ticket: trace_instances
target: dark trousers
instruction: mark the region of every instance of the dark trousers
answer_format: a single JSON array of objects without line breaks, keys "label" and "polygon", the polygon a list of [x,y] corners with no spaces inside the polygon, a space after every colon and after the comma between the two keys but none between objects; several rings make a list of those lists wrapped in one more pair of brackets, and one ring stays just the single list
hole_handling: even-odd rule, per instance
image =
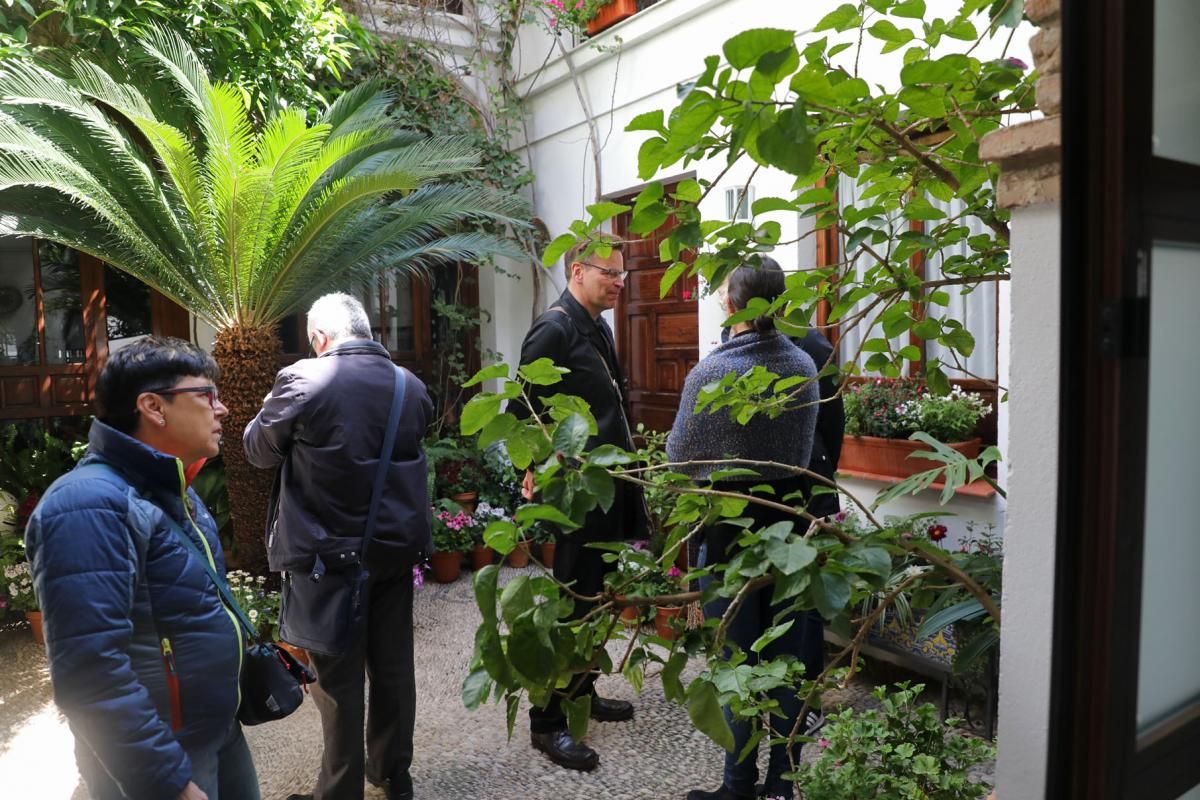
[{"label": "dark trousers", "polygon": [[[588,547],[570,534],[559,537],[555,550],[554,577],[560,581],[571,585],[573,591],[585,595],[599,594],[603,588],[604,575],[613,567],[602,560],[603,551]],[[574,697],[594,695],[595,673],[577,674],[568,688],[555,693],[544,708],[532,707],[529,712],[531,733],[545,733],[567,728],[566,717],[560,702],[568,692]],[[579,619],[591,609],[592,605],[577,600],[570,619]]]},{"label": "dark trousers", "polygon": [[[774,616],[786,606],[770,604],[773,587],[767,587],[749,594],[727,629],[727,639],[745,652],[749,666],[787,654],[795,656],[804,664],[806,677],[815,678],[823,671],[823,621],[816,611],[793,612],[776,621]],[[737,794],[753,795],[758,776],[757,756],[752,752],[739,762],[739,755],[750,739],[752,728],[750,720],[734,718],[727,706],[723,711],[734,735],[734,750],[725,754],[723,783]],[[793,786],[781,777],[792,769],[787,743],[771,745],[765,782],[767,797],[792,798]],[[772,714],[771,723],[776,735],[785,737],[790,734],[802,707],[802,697],[792,688],[783,688],[770,691],[769,697],[779,703],[778,716]],[[794,619],[793,627],[771,643],[758,655],[751,651],[751,645],[773,625],[785,623]],[[720,598],[704,607],[706,618],[717,618],[724,614],[732,600]],[[800,745],[796,744],[791,750],[791,755],[799,765]]]},{"label": "dark trousers", "polygon": [[[795,611],[775,619],[790,603],[770,604],[775,587],[767,587],[748,594],[726,631],[727,640],[745,652],[749,665],[790,654],[804,663],[806,678],[815,679],[824,669],[823,622],[817,611]],[[753,797],[758,774],[756,753],[751,753],[739,762],[739,755],[750,739],[752,728],[750,720],[734,719],[727,705],[723,710],[733,732],[735,746],[733,751],[725,754],[724,785],[737,794]],[[786,743],[771,745],[765,782],[766,797],[793,798],[794,787],[781,777],[790,770],[791,759],[798,761],[801,749],[798,744],[789,749]],[[784,737],[791,733],[803,704],[802,697],[791,687],[771,691],[768,696],[779,704],[778,712],[771,717],[770,723],[776,733]],[[726,562],[735,555],[733,527],[713,526],[705,531],[705,564]],[[751,528],[756,530],[774,523],[795,518],[763,506],[750,504],[744,513],[755,521]],[[794,621],[792,627],[757,654],[751,651],[751,645],[773,625],[783,624],[790,620]],[[804,479],[791,478],[770,482],[778,498],[804,489]],[[705,617],[709,619],[721,617],[733,601],[729,598],[718,598],[704,606]],[[746,486],[725,484],[721,487],[743,492]]]},{"label": "dark trousers", "polygon": [[[409,788],[408,770],[412,762],[416,699],[413,635],[413,590],[411,568],[405,567],[385,575],[372,575],[369,585],[369,602],[366,622],[342,656],[310,654],[318,679],[311,692],[321,714],[324,744],[320,773],[314,792],[314,800],[361,800],[366,776],[379,785],[388,782],[401,791]],[[369,695],[364,703],[364,672],[370,683]],[[366,728],[366,759],[363,747],[364,716]]]}]

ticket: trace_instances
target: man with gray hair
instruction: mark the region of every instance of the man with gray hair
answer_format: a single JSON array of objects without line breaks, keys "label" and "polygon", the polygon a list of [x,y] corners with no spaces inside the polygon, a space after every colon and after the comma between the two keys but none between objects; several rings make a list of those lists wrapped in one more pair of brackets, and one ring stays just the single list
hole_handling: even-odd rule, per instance
[{"label": "man with gray hair", "polygon": [[[361,800],[364,778],[385,789],[388,798],[410,798],[416,694],[414,673],[412,568],[431,552],[430,513],[422,439],[434,411],[423,382],[393,363],[386,348],[372,340],[369,319],[360,302],[348,294],[327,294],[313,304],[308,315],[308,338],[315,355],[282,369],[258,416],[244,430],[246,459],[258,467],[279,469],[268,513],[267,550],[271,569],[284,573],[280,638],[308,649],[318,680],[312,693],[322,717],[325,750],[313,795],[292,795],[291,800]],[[393,446],[384,453],[395,398],[400,398]],[[370,678],[369,708],[364,702],[364,671]],[[364,716],[366,727],[366,758],[363,745]]]}]

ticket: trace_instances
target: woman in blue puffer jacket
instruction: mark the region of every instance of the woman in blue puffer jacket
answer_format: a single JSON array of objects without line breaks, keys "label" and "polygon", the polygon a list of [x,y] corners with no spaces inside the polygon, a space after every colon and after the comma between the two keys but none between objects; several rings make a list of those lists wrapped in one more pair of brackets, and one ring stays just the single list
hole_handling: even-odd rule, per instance
[{"label": "woman in blue puffer jacket", "polygon": [[[98,417],[90,429],[88,456],[49,488],[26,526],[26,546],[43,615],[54,696],[76,739],[76,762],[92,797],[101,800],[259,800],[255,768],[236,716],[244,638],[197,554],[202,552],[219,574],[225,573],[215,522],[185,479],[185,468],[218,452],[222,420],[228,412],[216,395],[217,366],[208,354],[183,340],[152,337],[131,344],[112,354],[96,385]],[[179,537],[189,536],[197,551]]]}]

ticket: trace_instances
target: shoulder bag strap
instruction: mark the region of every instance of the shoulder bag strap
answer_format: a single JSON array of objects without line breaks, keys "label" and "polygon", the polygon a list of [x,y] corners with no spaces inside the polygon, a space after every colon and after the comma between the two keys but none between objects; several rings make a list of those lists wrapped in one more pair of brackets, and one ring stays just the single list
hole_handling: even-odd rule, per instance
[{"label": "shoulder bag strap", "polygon": [[379,456],[379,460],[371,495],[361,549],[362,557],[365,563],[366,554],[376,526],[378,511],[397,434],[398,426],[407,388],[406,374],[403,368],[394,367],[394,392],[383,444]]},{"label": "shoulder bag strap", "polygon": [[[184,531],[177,521],[173,518],[163,509],[163,517],[167,524],[195,555],[217,589],[223,601],[234,614],[246,634],[256,642],[261,642],[256,629],[240,607],[224,582],[220,578],[206,556],[197,545]],[[114,474],[121,475],[115,468],[105,462],[91,462],[84,467],[96,467]]]}]

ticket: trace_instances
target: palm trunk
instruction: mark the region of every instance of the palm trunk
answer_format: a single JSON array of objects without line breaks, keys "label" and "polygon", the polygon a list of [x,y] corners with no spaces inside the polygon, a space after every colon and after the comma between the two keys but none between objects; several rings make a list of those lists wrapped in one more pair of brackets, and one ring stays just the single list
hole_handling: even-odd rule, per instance
[{"label": "palm trunk", "polygon": [[247,462],[242,446],[242,433],[261,408],[263,399],[273,386],[281,352],[280,340],[274,326],[251,328],[237,326],[218,331],[212,353],[221,370],[220,395],[229,412],[224,424],[226,434],[221,447],[227,473],[227,483],[233,529],[234,548],[230,558],[231,563],[256,575],[268,575],[265,541],[267,508],[274,475],[274,471],[258,469]]}]

